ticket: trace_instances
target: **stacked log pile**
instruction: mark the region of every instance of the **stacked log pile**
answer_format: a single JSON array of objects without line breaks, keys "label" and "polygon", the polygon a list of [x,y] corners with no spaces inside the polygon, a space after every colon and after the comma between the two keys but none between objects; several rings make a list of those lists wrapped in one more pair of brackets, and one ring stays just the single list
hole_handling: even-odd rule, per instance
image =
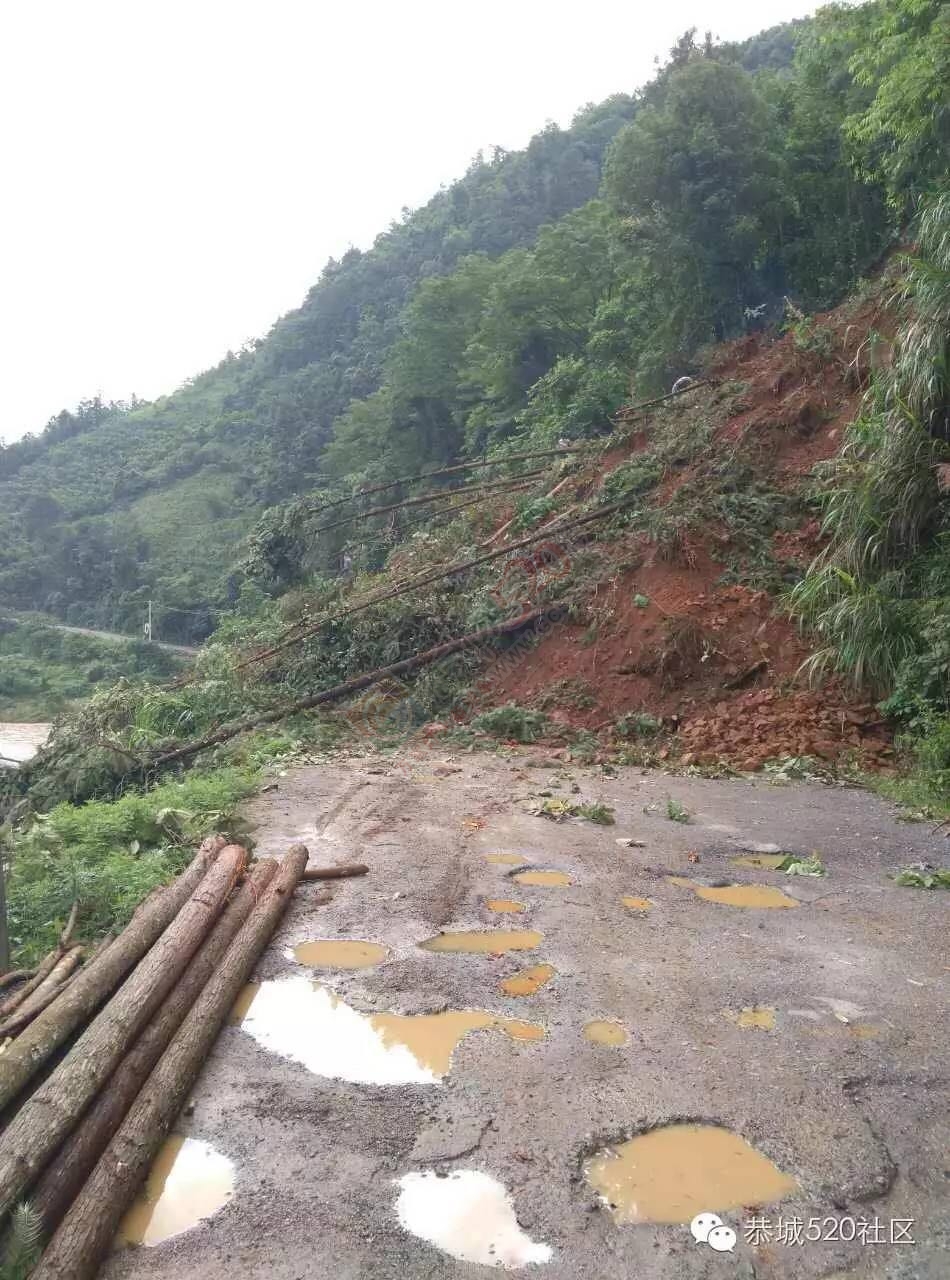
[{"label": "stacked log pile", "polygon": [[29,1204],[47,1245],[32,1275],[38,1280],[92,1278],[112,1243],[118,1223],[140,1189],[236,999],[301,880],[365,873],[364,866],[306,871],[308,850],[295,844],[280,863],[264,859],[248,870],[246,850],[215,835],[204,841],[190,865],[173,883],[155,893],[141,905],[124,931],[99,948],[81,968],[82,950],[71,942],[75,912],[55,952],[31,975],[18,975],[19,988],[0,1005],[6,1039],[0,1052],[0,1106],[6,1123],[0,1136],[0,1223],[6,1223],[18,1205]]}]

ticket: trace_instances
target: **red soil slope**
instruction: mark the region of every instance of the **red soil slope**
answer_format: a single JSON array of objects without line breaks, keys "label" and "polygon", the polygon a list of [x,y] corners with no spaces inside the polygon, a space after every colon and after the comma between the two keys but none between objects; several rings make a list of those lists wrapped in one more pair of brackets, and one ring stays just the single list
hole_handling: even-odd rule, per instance
[{"label": "red soil slope", "polygon": [[[810,652],[806,641],[768,593],[720,583],[727,554],[734,564],[743,551],[722,527],[710,527],[698,536],[692,530],[672,560],[638,533],[598,547],[608,562],[588,598],[585,621],[556,627],[532,650],[489,671],[482,685],[485,706],[511,702],[544,708],[555,719],[612,736],[619,717],[640,711],[663,719],[684,762],[725,761],[750,770],[781,756],[858,757],[871,766],[884,764],[890,752],[888,733],[876,710],[834,683],[815,692],[796,674]],[[773,490],[799,492],[817,463],[834,455],[856,410],[869,363],[867,334],[886,322],[872,302],[860,309],[845,307],[817,319],[835,339],[830,357],[799,350],[790,336],[753,335],[721,349],[707,373],[719,383],[745,383],[736,412],[715,428],[714,448],[749,444],[767,467]],[[804,569],[821,544],[817,521],[810,517],[801,527],[775,534],[772,552],[788,565]],[[631,430],[628,445],[606,456],[604,474],[650,444],[650,425],[641,421]],[[652,500],[667,503],[696,473],[696,464],[667,472]],[[707,393],[699,387],[688,394],[700,408]]]}]

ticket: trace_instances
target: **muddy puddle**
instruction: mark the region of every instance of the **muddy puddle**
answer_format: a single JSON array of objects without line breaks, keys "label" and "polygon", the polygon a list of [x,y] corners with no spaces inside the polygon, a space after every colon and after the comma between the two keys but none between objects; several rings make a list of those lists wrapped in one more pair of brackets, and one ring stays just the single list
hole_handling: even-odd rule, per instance
[{"label": "muddy puddle", "polygon": [[718,887],[710,887],[682,877],[667,877],[669,883],[690,890],[704,900],[740,908],[765,909],[794,908],[800,905],[797,901],[773,886],[750,884],[734,884]]},{"label": "muddy puddle", "polygon": [[518,884],[533,886],[554,887],[568,886],[572,884],[570,877],[562,872],[546,870],[530,870],[514,874],[512,878]]},{"label": "muddy puddle", "polygon": [[751,868],[755,869],[776,870],[785,860],[788,855],[784,853],[774,854],[750,854],[730,859],[730,864],[734,866]]},{"label": "muddy puddle", "polygon": [[523,865],[531,861],[530,859],[515,853],[498,852],[485,854],[485,860],[489,863],[495,865]]},{"label": "muddy puddle", "polygon": [[621,1047],[627,1044],[629,1040],[629,1035],[626,1029],[619,1023],[607,1020],[594,1020],[587,1023],[584,1028],[584,1036],[589,1042],[599,1045],[614,1047]]},{"label": "muddy puddle", "polygon": [[501,914],[518,914],[523,913],[527,910],[524,904],[514,900],[508,899],[486,899],[485,904],[486,908],[494,913]]},{"label": "muddy puddle", "polygon": [[511,1196],[503,1185],[486,1173],[475,1170],[455,1170],[445,1175],[429,1170],[405,1174],[398,1182],[399,1192],[396,1203],[396,1214],[404,1230],[460,1261],[509,1270],[548,1262],[554,1253],[547,1243],[532,1240],[519,1225]]},{"label": "muddy puddle", "polygon": [[551,965],[543,964],[529,967],[499,982],[499,989],[506,995],[520,997],[533,995],[554,976],[556,971]]},{"label": "muddy puddle", "polygon": [[531,930],[515,931],[466,931],[441,933],[420,943],[420,948],[434,952],[443,953],[500,954],[508,951],[535,949],[543,940],[543,934]]},{"label": "muddy puddle", "polygon": [[727,1009],[723,1011],[724,1016],[738,1027],[742,1029],[752,1029],[770,1031],[775,1030],[776,1020],[776,1011],[774,1007],[754,1005],[744,1007],[738,1010]]},{"label": "muddy puddle", "polygon": [[265,981],[238,1002],[242,1012],[231,1015],[260,1046],[305,1067],[316,1075],[361,1084],[399,1085],[417,1083],[436,1084],[450,1072],[454,1048],[471,1032],[486,1029],[498,1030],[514,1041],[536,1041],[545,1036],[543,1027],[477,1010],[452,1010],[429,1015],[364,1014],[346,1004],[334,994],[301,974],[277,981]]},{"label": "muddy puddle", "polygon": [[369,941],[340,939],[326,939],[300,943],[293,948],[293,957],[298,963],[309,967],[345,969],[371,967],[379,964],[389,958],[390,953],[387,947]]},{"label": "muddy puddle", "polygon": [[641,912],[649,911],[653,905],[652,901],[646,898],[629,895],[622,897],[621,901],[625,907],[632,911]]},{"label": "muddy puddle", "polygon": [[797,1183],[736,1134],[715,1125],[679,1124],[658,1128],[607,1149],[587,1161],[583,1167],[587,1182],[608,1206],[616,1223],[688,1224],[696,1214],[771,1204],[797,1191]]},{"label": "muddy puddle", "polygon": [[163,1145],[149,1173],[145,1187],[123,1218],[116,1237],[116,1246],[135,1245],[153,1246],[189,1230],[224,1206],[234,1192],[234,1167],[232,1162],[204,1141],[172,1135]]}]

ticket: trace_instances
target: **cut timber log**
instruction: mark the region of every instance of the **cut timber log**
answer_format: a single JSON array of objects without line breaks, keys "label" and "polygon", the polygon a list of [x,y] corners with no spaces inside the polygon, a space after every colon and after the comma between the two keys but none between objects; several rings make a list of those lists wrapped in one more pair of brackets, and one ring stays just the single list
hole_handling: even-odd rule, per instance
[{"label": "cut timber log", "polygon": [[260,861],[226,907],[221,918],[155,1016],[112,1075],[102,1091],[51,1162],[30,1196],[31,1207],[41,1217],[45,1236],[53,1233],[134,1101],[142,1085],[157,1062],[278,869],[276,860]]},{"label": "cut timber log", "polygon": [[36,973],[36,969],[20,969],[9,971],[0,977],[0,991],[19,982],[24,982],[33,978]]},{"label": "cut timber log", "polygon": [[304,846],[294,846],[283,859],[280,868],[181,1026],[67,1214],[31,1276],[31,1280],[92,1280],[111,1246],[119,1222],[147,1176],[148,1170],[180,1111],[236,999],[285,910],[305,868],[308,855]]},{"label": "cut timber log", "polygon": [[307,868],[304,872],[302,877],[303,881],[318,881],[361,876],[367,874],[369,869],[366,864],[348,864],[321,868]]},{"label": "cut timber log", "polygon": [[[21,1107],[0,1137],[0,1219],[38,1176],[57,1147],[78,1123],[80,1117],[175,983],[202,942],[246,865],[246,850],[233,844],[222,850],[181,909],[120,989],[95,1017],[57,1067]],[[55,1016],[57,1001],[45,1013]]]},{"label": "cut timber log", "polygon": [[0,1025],[0,1039],[17,1035],[58,996],[82,961],[83,948],[79,946],[72,946],[64,952],[46,978],[27,999],[23,1001],[11,1016]]},{"label": "cut timber log", "polygon": [[216,835],[203,842],[191,864],[172,884],[152,895],[141,904],[127,927],[110,945],[87,964],[65,992],[34,1021],[0,1057],[0,1110],[14,1098],[72,1032],[108,997],[178,913],[225,844],[223,837]]},{"label": "cut timber log", "polygon": [[0,1017],[6,1018],[16,1010],[34,991],[38,989],[53,970],[61,956],[61,951],[57,948],[44,958],[28,981],[4,1001],[0,1006]]}]

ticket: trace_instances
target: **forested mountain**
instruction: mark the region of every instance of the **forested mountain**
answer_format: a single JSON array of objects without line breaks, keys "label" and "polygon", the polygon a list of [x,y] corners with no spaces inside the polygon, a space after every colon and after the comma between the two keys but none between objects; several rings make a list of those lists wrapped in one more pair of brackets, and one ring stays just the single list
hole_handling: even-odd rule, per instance
[{"label": "forested mountain", "polygon": [[[781,319],[786,294],[805,310],[831,304],[880,258],[947,165],[948,8],[934,0],[876,0],[858,9],[829,8],[811,22],[778,28],[737,47],[684,37],[648,87],[583,110],[567,131],[550,126],[522,151],[478,160],[463,178],[378,238],[373,248],[330,263],[300,309],[282,318],[266,338],[151,405],[84,405],[55,419],[43,434],[0,451],[0,604],[47,609],[73,621],[137,628],[147,596],[158,599],[163,634],[187,638],[207,633],[214,609],[236,595],[244,574],[277,591],[334,562],[345,545],[346,531],[321,540],[309,513],[314,493],[331,494],[490,449],[602,433],[623,398],[665,387],[671,377],[698,369],[703,345]],[[248,550],[238,544],[264,512]]]}]

